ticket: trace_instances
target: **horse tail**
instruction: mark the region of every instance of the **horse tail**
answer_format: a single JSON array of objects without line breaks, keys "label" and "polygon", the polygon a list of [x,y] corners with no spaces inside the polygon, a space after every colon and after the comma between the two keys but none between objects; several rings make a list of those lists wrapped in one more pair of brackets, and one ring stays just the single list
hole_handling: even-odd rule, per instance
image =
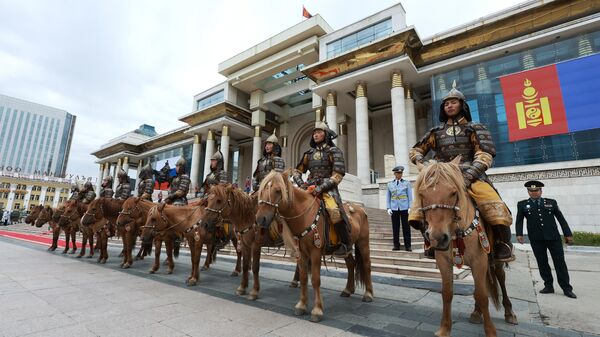
[{"label": "horse tail", "polygon": [[356,261],[355,268],[355,284],[360,286],[364,286],[365,282],[364,278],[366,274],[363,269],[364,265],[362,261],[362,254],[358,245],[356,243],[355,245],[355,263]]},{"label": "horse tail", "polygon": [[501,306],[499,295],[499,283],[495,275],[493,268],[500,267],[502,265],[497,266],[490,260],[488,264],[488,269],[486,274],[486,278],[489,296],[496,310],[500,310]]}]

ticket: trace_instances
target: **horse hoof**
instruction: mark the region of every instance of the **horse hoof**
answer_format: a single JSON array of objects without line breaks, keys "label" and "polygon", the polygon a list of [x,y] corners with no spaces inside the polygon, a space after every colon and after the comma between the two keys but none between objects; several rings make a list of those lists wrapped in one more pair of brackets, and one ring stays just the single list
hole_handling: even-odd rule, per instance
[{"label": "horse hoof", "polygon": [[351,293],[346,290],[343,290],[340,294],[341,297],[350,297],[351,295]]},{"label": "horse hoof", "polygon": [[472,313],[469,318],[469,322],[473,324],[482,324],[483,322],[481,315],[474,313]]},{"label": "horse hoof", "polygon": [[318,323],[322,321],[323,316],[321,315],[312,314],[310,320],[310,321],[314,323]]},{"label": "horse hoof", "polygon": [[240,295],[245,295],[246,293],[246,289],[240,288],[239,287],[236,291],[236,294],[242,296]]},{"label": "horse hoof", "polygon": [[132,264],[126,263],[125,263],[122,268],[125,269],[129,269],[131,265]]},{"label": "horse hoof", "polygon": [[172,274],[173,272],[172,268],[171,270],[170,268],[167,272],[167,274]]},{"label": "horse hoof", "polygon": [[294,281],[292,281],[289,285],[290,288],[298,288],[298,282]]},{"label": "horse hoof", "polygon": [[143,260],[143,257],[137,256],[135,258],[136,261]]},{"label": "horse hoof", "polygon": [[197,280],[195,279],[190,279],[186,281],[187,286],[196,286],[197,284]]},{"label": "horse hoof", "polygon": [[202,266],[200,270],[203,271],[207,271],[210,269],[208,267],[204,266],[203,267]]},{"label": "horse hoof", "polygon": [[253,301],[257,299],[258,297],[258,293],[256,292],[252,292],[248,295],[248,299]]},{"label": "horse hoof", "polygon": [[89,258],[93,258],[93,255],[88,255],[86,258],[91,259]]},{"label": "horse hoof", "polygon": [[78,255],[78,256],[75,257],[77,258],[82,258],[82,255]]},{"label": "horse hoof", "polygon": [[299,316],[305,315],[308,312],[304,309],[295,308],[294,313],[294,315]]},{"label": "horse hoof", "polygon": [[68,251],[65,250],[60,253],[62,254],[66,254]]},{"label": "horse hoof", "polygon": [[450,337],[450,334],[444,331],[440,330],[438,330],[435,334],[436,336],[441,337]]},{"label": "horse hoof", "polygon": [[235,277],[239,276],[239,272],[235,271],[230,274],[231,277]]},{"label": "horse hoof", "polygon": [[106,261],[108,260],[104,259],[101,261],[101,264],[106,264]]},{"label": "horse hoof", "polygon": [[119,268],[123,268],[125,264],[123,261],[122,264],[121,262],[119,266],[121,267]]},{"label": "horse hoof", "polygon": [[512,314],[514,315],[506,315],[505,318],[505,322],[512,325],[518,325],[518,321],[516,315]]},{"label": "horse hoof", "polygon": [[122,253],[117,256],[119,257],[123,257],[123,254]]},{"label": "horse hoof", "polygon": [[150,270],[149,271],[150,274],[155,274],[156,272],[157,271],[152,269]]},{"label": "horse hoof", "polygon": [[363,295],[362,302],[370,303],[373,302],[373,297],[371,296],[365,295],[364,297]]}]

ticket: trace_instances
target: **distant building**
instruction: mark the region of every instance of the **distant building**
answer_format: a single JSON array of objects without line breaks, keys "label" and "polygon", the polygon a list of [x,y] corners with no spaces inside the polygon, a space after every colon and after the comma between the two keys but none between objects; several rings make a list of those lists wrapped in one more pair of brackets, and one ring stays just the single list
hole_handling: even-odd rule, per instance
[{"label": "distant building", "polygon": [[7,96],[0,94],[0,172],[26,174],[34,174],[60,177],[65,175],[75,125],[76,117],[64,110],[59,109]]},{"label": "distant building", "polygon": [[30,177],[24,177],[17,174],[0,174],[0,210],[12,210],[31,209],[33,206],[40,205],[55,207],[67,200],[70,194],[70,179],[63,178],[43,177],[34,178]]}]

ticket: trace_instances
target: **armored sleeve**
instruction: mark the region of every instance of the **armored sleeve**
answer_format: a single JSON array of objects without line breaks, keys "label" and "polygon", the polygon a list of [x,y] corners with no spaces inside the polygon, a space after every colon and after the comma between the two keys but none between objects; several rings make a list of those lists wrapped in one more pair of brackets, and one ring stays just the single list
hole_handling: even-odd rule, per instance
[{"label": "armored sleeve", "polygon": [[93,191],[89,191],[85,194],[83,202],[86,204],[88,204],[95,199],[96,195],[96,193],[92,190]]},{"label": "armored sleeve", "polygon": [[255,191],[257,191],[259,186],[259,178],[260,164],[263,159],[264,158],[262,158],[257,161],[257,165],[255,170],[253,174],[253,184],[252,184],[254,192]]},{"label": "armored sleeve", "polygon": [[412,163],[415,164],[423,161],[423,159],[432,148],[435,148],[435,139],[434,132],[435,128],[432,128],[423,136],[421,140],[417,142],[409,152],[409,158]]},{"label": "armored sleeve", "polygon": [[476,123],[471,124],[470,140],[474,150],[474,157],[470,166],[465,170],[463,172],[467,185],[480,178],[484,174],[486,170],[492,166],[493,158],[496,153],[491,134],[482,124]]},{"label": "armored sleeve", "polygon": [[332,163],[332,172],[330,178],[324,180],[315,190],[319,193],[326,192],[339,185],[341,182],[345,174],[345,163],[343,153],[339,148],[335,147],[331,147],[329,150],[329,159]]},{"label": "armored sleeve", "polygon": [[[189,187],[191,183],[191,181],[188,175],[184,174],[180,176],[180,179],[178,189],[172,194],[177,198],[187,197],[186,196],[189,190]],[[172,200],[171,196],[169,196]]]},{"label": "armored sleeve", "polygon": [[219,175],[219,183],[221,184],[225,184],[229,183],[228,175],[227,171],[223,170],[222,170]]},{"label": "armored sleeve", "polygon": [[302,158],[300,162],[296,167],[294,171],[292,176],[294,181],[298,186],[302,186],[306,184],[305,183],[302,178],[302,174],[306,173],[307,169],[308,171],[308,167],[309,155],[310,151],[308,151],[304,153]]},{"label": "armored sleeve", "polygon": [[285,162],[282,157],[276,156],[274,157],[273,158],[274,164],[273,169],[277,172],[283,172],[285,169]]}]

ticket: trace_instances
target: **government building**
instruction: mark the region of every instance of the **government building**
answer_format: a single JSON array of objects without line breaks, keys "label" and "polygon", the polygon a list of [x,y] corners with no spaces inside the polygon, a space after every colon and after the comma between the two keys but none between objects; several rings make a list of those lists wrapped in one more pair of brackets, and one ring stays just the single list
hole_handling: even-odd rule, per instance
[{"label": "government building", "polygon": [[335,30],[319,14],[307,19],[218,64],[217,71],[227,80],[194,96],[189,111],[181,111],[181,127],[158,135],[148,124],[109,141],[93,153],[99,165],[99,178],[124,168],[133,179],[137,177],[136,169],[149,162],[159,171],[168,160],[172,168],[179,155],[187,159],[193,186],[200,184],[208,169],[211,155],[220,147],[231,181],[241,185],[251,175],[262,152],[263,141],[275,131],[280,140],[286,165],[295,166],[308,147],[315,121],[324,119],[338,133],[337,146],[343,150],[347,165],[347,172],[340,189],[345,200],[360,202],[368,207],[385,208],[386,183],[392,178],[391,168],[399,164],[408,167],[404,177],[413,181],[418,173],[408,160],[408,151],[430,128],[437,125],[441,99],[454,85],[466,95],[474,121],[485,124],[494,136],[497,154],[489,176],[515,216],[517,201],[527,198],[524,182],[533,179],[545,182],[544,196],[556,199],[574,230],[600,232],[600,127],[597,123],[600,97],[597,93],[600,79],[600,2],[589,0],[573,1],[529,1],[429,37],[420,36],[416,27],[406,25],[406,14],[401,3]]}]

